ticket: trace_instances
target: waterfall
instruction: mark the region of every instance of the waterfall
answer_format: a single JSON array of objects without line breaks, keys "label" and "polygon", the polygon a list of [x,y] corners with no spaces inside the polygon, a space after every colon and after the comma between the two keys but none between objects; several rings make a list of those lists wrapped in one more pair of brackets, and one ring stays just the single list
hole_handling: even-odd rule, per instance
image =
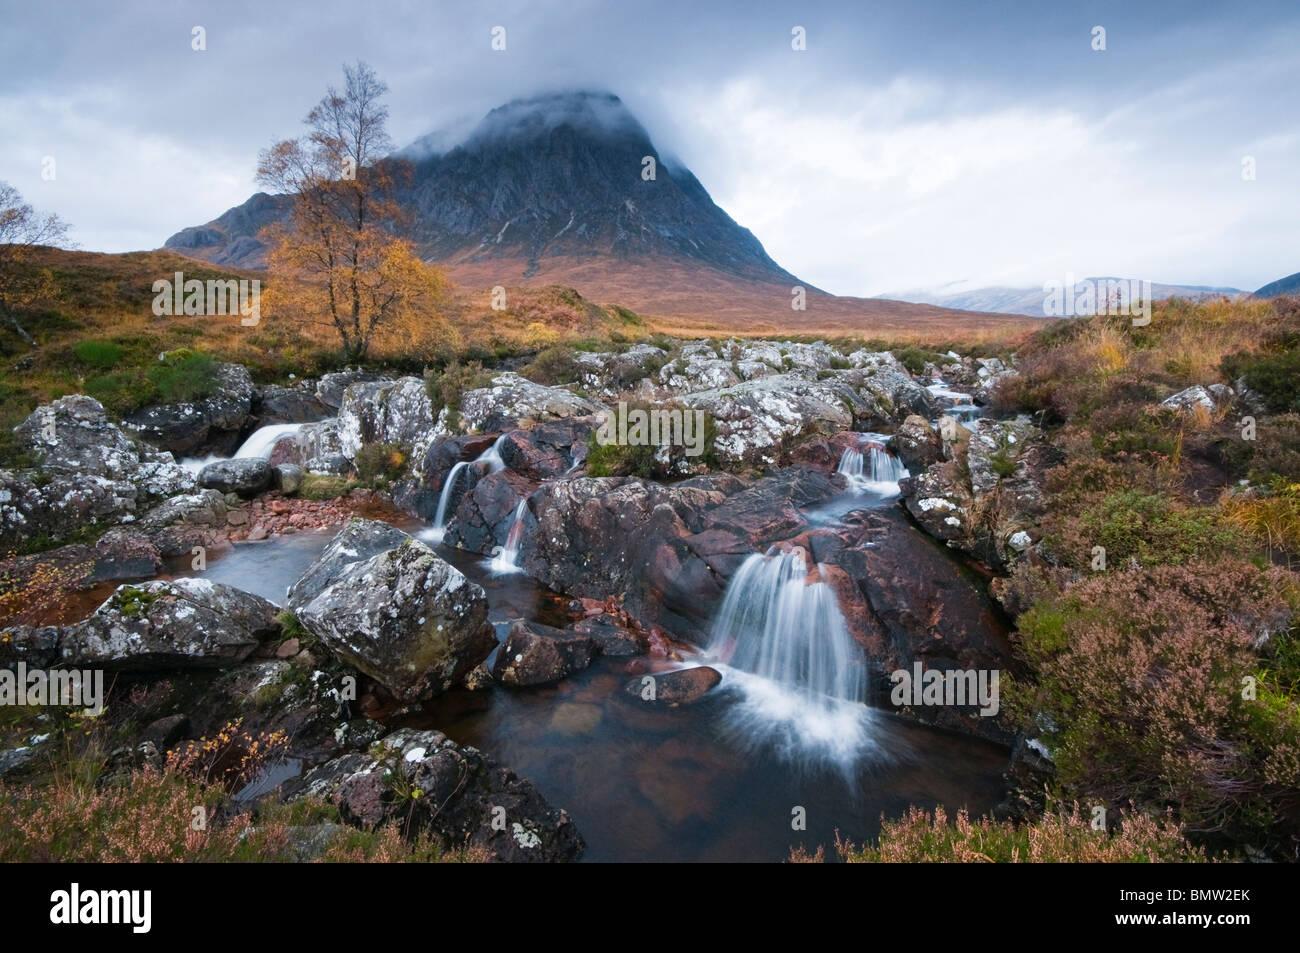
[{"label": "waterfall", "polygon": [[523,534],[523,521],[527,508],[527,500],[521,500],[515,510],[513,519],[504,548],[488,563],[490,569],[495,573],[501,574],[521,571],[517,564],[518,556]]},{"label": "waterfall", "polygon": [[445,535],[448,505],[459,475],[470,465],[484,467],[484,475],[499,472],[505,469],[505,464],[501,454],[501,447],[507,435],[502,434],[493,442],[491,446],[472,461],[456,463],[449,472],[446,478],[440,495],[433,526],[421,532],[419,538],[436,544],[441,543]]},{"label": "waterfall", "polygon": [[501,452],[502,445],[506,438],[506,434],[501,434],[490,447],[486,450],[473,462],[484,465],[488,474],[499,472],[505,469],[505,464]]},{"label": "waterfall", "polygon": [[844,450],[836,471],[845,476],[851,492],[860,493],[898,494],[898,481],[908,476],[908,472],[899,459],[888,451],[883,445],[884,435],[870,435],[879,438],[867,447],[866,454],[851,448]]},{"label": "waterfall", "polygon": [[824,581],[810,581],[803,549],[749,556],[731,580],[711,634],[707,654],[724,659],[732,666],[794,689],[809,698],[820,697],[857,702],[865,701],[864,678],[860,649],[850,635],[833,590]]},{"label": "waterfall", "polygon": [[180,461],[180,466],[189,471],[196,474],[209,464],[227,459],[256,458],[269,459],[276,443],[284,436],[296,433],[305,425],[299,423],[270,425],[261,427],[248,437],[230,458],[214,454],[204,458],[185,458]]},{"label": "waterfall", "polygon": [[742,744],[769,743],[795,761],[821,755],[846,766],[871,746],[871,711],[865,706],[866,680],[863,652],[849,632],[833,589],[809,571],[803,549],[784,552],[772,549],[765,555],[750,555],[730,580],[705,652],[706,660],[725,669],[727,683],[742,694],[742,701],[727,714],[727,724]]},{"label": "waterfall", "polygon": [[441,543],[445,535],[447,509],[450,498],[459,476],[470,464],[463,461],[457,463],[452,467],[444,481],[435,516],[434,526],[418,534],[419,538],[436,543]]}]

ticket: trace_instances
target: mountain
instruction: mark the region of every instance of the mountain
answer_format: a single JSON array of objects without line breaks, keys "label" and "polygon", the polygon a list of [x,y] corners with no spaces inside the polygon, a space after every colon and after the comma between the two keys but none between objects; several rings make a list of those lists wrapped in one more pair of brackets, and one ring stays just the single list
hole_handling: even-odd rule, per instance
[{"label": "mountain", "polygon": [[[947,285],[935,289],[888,293],[879,297],[896,300],[928,304],[954,309],[1044,317],[1044,300],[1046,293],[1042,287],[992,286],[956,291],[956,285]],[[1234,288],[1222,287],[1174,285],[1152,282],[1151,293],[1155,300],[1178,297],[1195,300],[1222,295],[1232,298],[1242,297],[1250,293]],[[1092,282],[1094,287],[1105,287],[1106,282],[1129,281],[1112,277],[1090,277],[1081,279],[1076,288],[1084,281]]]},{"label": "mountain", "polygon": [[1254,294],[1259,297],[1269,298],[1284,295],[1300,294],[1300,271],[1288,276],[1269,283],[1256,290]]},{"label": "mountain", "polygon": [[[460,144],[447,148],[442,132],[423,137],[395,155],[411,163],[411,175],[400,178],[393,197],[409,212],[409,234],[427,260],[440,264],[461,287],[567,285],[590,299],[621,304],[680,328],[765,331],[787,328],[824,331],[919,330],[926,326],[979,323],[972,315],[917,304],[830,296],[786,271],[767,254],[760,241],[719,207],[688,168],[661,155],[643,126],[615,95],[578,90],[514,101],[489,112]],[[289,198],[259,194],[206,225],[184,229],[167,240],[165,248],[214,263],[243,268],[264,267],[265,250],[256,237],[259,229],[288,215]],[[795,285],[807,289],[807,310],[795,312],[790,304]],[[647,156],[654,159],[654,178],[643,177]]]}]

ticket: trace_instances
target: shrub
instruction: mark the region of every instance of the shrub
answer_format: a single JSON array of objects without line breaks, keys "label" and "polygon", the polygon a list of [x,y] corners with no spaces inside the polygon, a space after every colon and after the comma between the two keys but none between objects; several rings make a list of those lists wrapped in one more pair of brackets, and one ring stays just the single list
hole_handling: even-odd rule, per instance
[{"label": "shrub", "polygon": [[[1297,601],[1295,577],[1279,569],[1260,570],[1247,563],[1220,561],[1095,575],[1069,587],[1055,600],[1038,604],[1018,619],[1021,647],[1037,681],[1013,707],[1056,727],[1048,737],[1064,794],[1118,807],[1130,801],[1148,809],[1172,809],[1189,831],[1282,850],[1300,830],[1300,713],[1294,696],[1270,688],[1266,671],[1277,671],[1276,685],[1291,678],[1290,648],[1275,654],[1276,664],[1254,648],[1295,638],[1286,631]],[[1262,682],[1255,699],[1242,689],[1248,676]]]},{"label": "shrub", "polygon": [[122,349],[119,345],[106,341],[88,340],[80,342],[74,346],[73,350],[78,359],[91,368],[107,370],[115,366],[122,357]]},{"label": "shrub", "polygon": [[363,446],[357,453],[354,462],[359,478],[363,482],[378,486],[386,486],[400,477],[407,463],[409,450],[398,443],[373,443]]},{"label": "shrub", "polygon": [[948,359],[943,355],[936,352],[923,349],[912,345],[896,349],[892,353],[912,375],[919,375],[923,373],[927,363],[941,365]]},{"label": "shrub", "polygon": [[193,351],[181,350],[168,353],[163,360],[149,370],[147,376],[161,400],[165,402],[186,402],[199,400],[211,395],[216,390],[216,363],[210,355]]},{"label": "shrub", "polygon": [[1116,568],[1133,561],[1142,566],[1181,564],[1198,557],[1206,558],[1246,553],[1249,547],[1244,535],[1235,527],[1223,521],[1213,508],[1184,507],[1167,495],[1148,493],[1138,490],[1123,490],[1106,496],[1084,509],[1077,519],[1062,514],[1053,520],[1052,548],[1073,565],[1087,566],[1094,546],[1104,546],[1108,565]]},{"label": "shrub", "polygon": [[840,860],[852,863],[1097,863],[1205,862],[1205,852],[1188,844],[1179,825],[1170,817],[1155,819],[1137,813],[1123,816],[1114,832],[1094,830],[1076,803],[1071,811],[1049,812],[1033,824],[996,821],[983,817],[973,823],[963,808],[951,824],[942,806],[932,813],[912,807],[904,818],[883,821],[878,846],[860,848],[836,839]]}]

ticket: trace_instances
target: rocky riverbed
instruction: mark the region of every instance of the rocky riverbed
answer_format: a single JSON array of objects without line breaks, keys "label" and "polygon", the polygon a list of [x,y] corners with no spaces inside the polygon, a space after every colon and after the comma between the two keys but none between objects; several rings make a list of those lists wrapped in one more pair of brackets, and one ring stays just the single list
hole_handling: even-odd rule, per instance
[{"label": "rocky riverbed", "polygon": [[[295,771],[261,798],[332,797],[349,823],[376,825],[392,813],[391,786],[417,785],[449,806],[421,814],[417,825],[448,844],[475,844],[501,860],[561,860],[593,858],[781,858],[793,845],[829,843],[836,828],[859,840],[873,836],[881,812],[920,802],[989,811],[1004,799],[1012,732],[978,705],[891,705],[891,672],[908,669],[1015,671],[1005,618],[988,581],[1034,551],[1044,472],[1056,459],[1029,419],[999,419],[980,410],[994,382],[1016,372],[999,361],[956,358],[913,376],[892,354],[780,341],[731,341],[580,355],[577,383],[550,387],[506,371],[439,407],[422,379],[357,371],[258,390],[231,364],[220,393],[202,406],[153,408],[118,424],[90,397],[68,396],[37,410],[16,430],[27,466],[0,471],[0,543],[40,551],[10,559],[9,570],[27,578],[57,566],[86,594],[8,624],[0,664],[100,668],[115,674],[108,715],[137,728],[124,751],[161,750],[241,717],[247,730],[287,732]],[[706,415],[712,445],[706,457],[666,445],[653,455],[653,475],[593,476],[588,458],[607,405],[618,402]],[[378,488],[356,486],[360,459],[378,447],[402,461]],[[0,754],[3,769],[20,777],[34,742]],[[336,479],[340,495],[308,500],[304,486]],[[773,578],[743,595],[728,588],[747,565],[745,579]],[[796,806],[814,817],[805,834],[790,829]],[[734,642],[763,637],[761,652],[739,651]],[[717,637],[722,615],[738,626],[730,639]]]}]

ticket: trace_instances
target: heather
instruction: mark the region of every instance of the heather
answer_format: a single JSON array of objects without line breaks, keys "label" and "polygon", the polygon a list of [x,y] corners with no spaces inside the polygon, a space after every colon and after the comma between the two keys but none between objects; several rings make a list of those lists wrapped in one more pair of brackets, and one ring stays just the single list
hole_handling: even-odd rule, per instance
[{"label": "heather", "polygon": [[[1013,679],[1010,705],[1023,729],[1051,753],[1053,796],[1114,812],[1131,806],[1143,817],[1173,816],[1191,842],[1240,857],[1295,859],[1300,837],[1300,699],[1297,695],[1300,591],[1300,490],[1296,483],[1296,414],[1283,382],[1300,326],[1300,307],[1285,301],[1160,302],[1148,327],[1110,316],[1059,322],[1030,339],[1021,353],[1022,374],[1000,387],[1002,407],[1036,414],[1065,459],[1047,474],[1048,511],[1040,521],[1041,546],[997,584],[1017,623],[1016,646],[1026,670]],[[913,818],[891,834],[912,849],[952,854],[991,834],[979,824],[921,837],[939,821]],[[1185,387],[1231,385],[1239,397],[1231,404],[1171,406],[1161,401]]]}]

